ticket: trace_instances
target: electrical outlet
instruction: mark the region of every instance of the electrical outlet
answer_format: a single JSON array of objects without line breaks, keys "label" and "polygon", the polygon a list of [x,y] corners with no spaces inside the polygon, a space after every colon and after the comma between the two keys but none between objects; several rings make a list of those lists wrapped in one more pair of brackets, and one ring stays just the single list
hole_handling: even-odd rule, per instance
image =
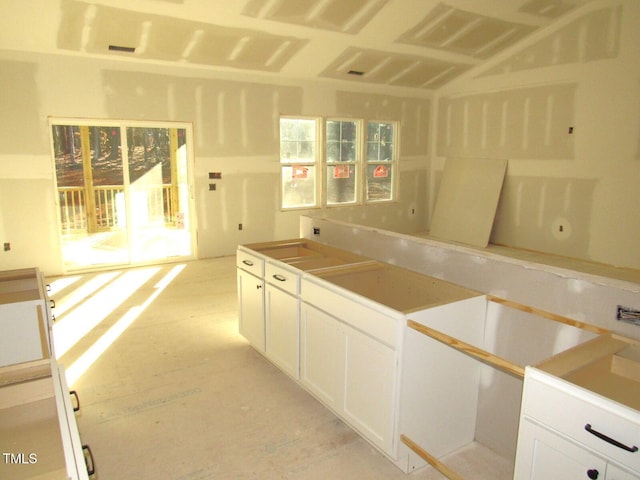
[{"label": "electrical outlet", "polygon": [[618,304],[616,312],[616,320],[622,321],[628,323],[640,326],[640,310],[619,305]]},{"label": "electrical outlet", "polygon": [[319,235],[320,233],[320,228],[318,227],[313,227],[313,234],[315,235]]},{"label": "electrical outlet", "polygon": [[11,250],[11,244],[9,242],[5,242],[4,245],[4,251],[6,252]]},{"label": "electrical outlet", "polygon": [[244,224],[240,223],[238,225],[238,230],[243,230],[243,225]]}]

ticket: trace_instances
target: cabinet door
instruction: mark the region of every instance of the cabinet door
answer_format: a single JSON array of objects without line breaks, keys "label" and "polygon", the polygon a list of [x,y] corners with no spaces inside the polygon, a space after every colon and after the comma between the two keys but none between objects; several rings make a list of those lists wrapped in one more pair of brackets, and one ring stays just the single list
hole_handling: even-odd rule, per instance
[{"label": "cabinet door", "polygon": [[300,381],[322,401],[336,412],[341,412],[344,393],[345,352],[346,335],[343,327],[336,319],[317,309],[307,304],[301,304]]},{"label": "cabinet door", "polygon": [[48,338],[48,325],[43,317],[42,308],[39,301],[17,301],[13,303],[0,304],[0,353],[0,366],[4,366],[41,359],[49,357]]},{"label": "cabinet door", "polygon": [[391,453],[393,444],[394,408],[394,393],[396,389],[396,356],[395,351],[376,340],[356,330],[346,327],[347,336],[345,358],[345,379],[344,416],[348,421],[371,441],[386,452]]},{"label": "cabinet door", "polygon": [[264,284],[263,280],[239,269],[237,270],[238,278],[239,326],[239,331],[250,343],[255,348],[261,352],[265,350],[264,298]]},{"label": "cabinet door", "polygon": [[562,479],[581,480],[604,480],[607,466],[605,460],[582,447],[524,418],[520,426],[518,449],[514,478],[520,479],[537,480]]},{"label": "cabinet door", "polygon": [[266,356],[284,371],[295,378],[299,378],[299,311],[298,298],[271,285],[267,284],[265,302],[266,332]]},{"label": "cabinet door", "polygon": [[621,469],[614,465],[610,464],[607,467],[607,473],[606,480],[640,480],[640,476],[639,472],[633,473]]}]

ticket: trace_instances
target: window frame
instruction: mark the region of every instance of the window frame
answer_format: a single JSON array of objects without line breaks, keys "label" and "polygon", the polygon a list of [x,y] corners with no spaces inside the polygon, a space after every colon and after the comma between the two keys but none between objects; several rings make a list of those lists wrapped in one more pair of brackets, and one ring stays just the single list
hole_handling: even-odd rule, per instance
[{"label": "window frame", "polygon": [[[279,159],[278,157],[279,169],[279,181],[280,209],[283,211],[317,209],[321,207],[323,203],[322,174],[322,163],[323,149],[322,140],[323,118],[316,116],[290,115],[279,115],[278,125]],[[282,120],[294,120],[315,121],[314,136],[314,140],[315,144],[314,149],[313,161],[291,162],[282,162]],[[285,196],[285,189],[283,169],[287,167],[293,167],[297,165],[314,167],[314,184],[313,188],[314,196],[314,203],[311,205],[300,205],[288,206],[284,204]]]},{"label": "window frame", "polygon": [[[393,203],[398,201],[399,167],[400,122],[396,120],[385,120],[330,116],[280,115],[278,123],[279,157],[279,197],[281,211],[306,210],[325,208],[334,208]],[[313,161],[301,162],[282,162],[282,120],[310,120],[315,122],[314,137],[315,144],[314,149]],[[314,167],[314,203],[309,205],[300,205],[288,206],[284,204],[285,194],[284,168],[296,165]],[[332,122],[352,122],[356,124],[355,161],[344,162],[338,161],[329,161],[327,157],[327,123]],[[353,165],[355,177],[355,201],[343,202],[329,202],[328,173],[328,166]],[[391,157],[389,161],[374,160],[368,161],[368,133],[370,124],[390,125],[392,129]],[[370,164],[382,164],[390,167],[390,189],[389,198],[375,199],[369,199],[369,185],[368,168]]]},{"label": "window frame", "polygon": [[[366,133],[363,133],[362,186],[363,204],[367,205],[387,203],[391,203],[397,201],[398,189],[399,165],[399,128],[400,124],[399,121],[371,119],[365,121],[365,129]],[[391,152],[391,158],[388,162],[379,160],[369,161],[368,156],[368,141],[369,124],[387,124],[392,126],[393,132],[393,138]],[[390,194],[390,198],[375,200],[368,199],[369,184],[368,169],[369,164],[377,164],[388,165],[391,167]]]},{"label": "window frame", "polygon": [[[324,135],[323,142],[322,168],[326,178],[323,179],[323,194],[324,200],[323,205],[328,208],[343,207],[362,205],[363,192],[362,183],[363,137],[363,132],[364,120],[359,118],[353,118],[332,116],[323,118]],[[330,122],[353,123],[356,129],[356,133],[354,145],[355,149],[355,159],[352,161],[329,161],[327,149],[329,138],[326,125]],[[354,169],[355,182],[354,191],[354,197],[353,201],[345,202],[329,202],[329,177],[328,170],[330,166],[341,166],[352,165]]]}]

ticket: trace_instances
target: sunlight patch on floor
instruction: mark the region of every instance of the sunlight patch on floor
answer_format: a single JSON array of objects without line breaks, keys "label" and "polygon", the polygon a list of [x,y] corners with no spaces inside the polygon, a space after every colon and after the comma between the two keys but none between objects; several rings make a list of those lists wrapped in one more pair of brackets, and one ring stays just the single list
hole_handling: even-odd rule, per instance
[{"label": "sunlight patch on floor", "polygon": [[[142,304],[132,307],[72,364],[66,370],[67,379],[69,386],[73,385],[101,355],[105,352],[140,315],[162,292],[176,277],[187,265],[181,264],[173,267],[154,287],[153,292]],[[151,272],[147,279],[157,272],[159,268],[154,269],[144,269]],[[131,284],[125,281],[123,288],[131,288]],[[121,280],[125,279],[124,275]]]}]

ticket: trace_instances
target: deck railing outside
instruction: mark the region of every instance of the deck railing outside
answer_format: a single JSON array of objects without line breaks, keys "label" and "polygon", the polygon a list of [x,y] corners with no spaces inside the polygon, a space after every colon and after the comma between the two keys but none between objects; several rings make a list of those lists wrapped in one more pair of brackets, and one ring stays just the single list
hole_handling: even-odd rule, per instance
[{"label": "deck railing outside", "polygon": [[[62,234],[85,232],[89,230],[89,222],[87,214],[87,204],[86,191],[84,187],[58,187]],[[117,226],[125,220],[118,218],[118,195],[124,194],[124,188],[120,186],[94,186],[95,217],[95,227],[97,231],[107,231]],[[153,192],[149,196],[149,204],[155,204],[155,208],[162,209],[165,226],[176,226],[177,219],[177,201],[174,197],[174,190],[170,184],[163,184],[162,189],[162,198]]]}]

